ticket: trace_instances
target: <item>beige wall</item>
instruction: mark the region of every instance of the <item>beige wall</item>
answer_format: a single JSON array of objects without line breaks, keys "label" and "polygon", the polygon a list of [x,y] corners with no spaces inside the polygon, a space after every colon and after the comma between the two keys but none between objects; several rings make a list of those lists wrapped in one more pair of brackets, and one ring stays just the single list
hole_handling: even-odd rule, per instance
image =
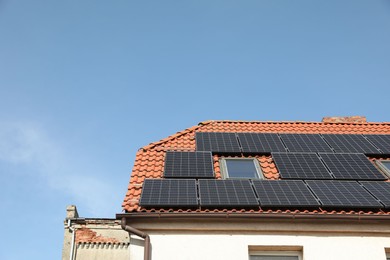
[{"label": "beige wall", "polygon": [[84,243],[78,243],[76,248],[75,255],[75,259],[80,260],[119,260],[130,259],[129,252],[129,243],[119,244],[106,244]]}]

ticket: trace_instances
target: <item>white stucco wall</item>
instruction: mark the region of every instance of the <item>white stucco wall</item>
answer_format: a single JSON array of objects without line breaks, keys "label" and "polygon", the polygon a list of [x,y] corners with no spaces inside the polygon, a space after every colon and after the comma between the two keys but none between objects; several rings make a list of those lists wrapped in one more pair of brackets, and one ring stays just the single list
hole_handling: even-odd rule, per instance
[{"label": "white stucco wall", "polygon": [[[183,260],[216,259],[232,260],[243,259],[247,260],[249,252],[248,245],[298,245],[303,246],[303,260],[334,260],[338,259],[343,260],[347,259],[364,260],[385,260],[385,247],[390,247],[390,238],[386,237],[361,237],[329,236],[300,236],[278,235],[194,235],[153,235],[151,239],[153,247],[152,250],[152,260]],[[131,259],[142,259],[142,248],[130,249],[131,255]]]},{"label": "white stucco wall", "polygon": [[[236,260],[247,259],[250,252],[249,247],[258,246],[302,246],[303,260],[344,260],[348,259],[373,260],[386,260],[385,248],[390,248],[390,236],[388,224],[380,223],[315,223],[298,223],[294,222],[274,223],[228,223],[223,221],[217,225],[214,223],[179,223],[174,224],[162,223],[150,223],[138,224],[138,228],[143,228],[151,235],[152,251],[152,260],[204,260],[213,259]],[[136,237],[132,236],[130,248],[130,260],[143,260],[143,243]]]}]

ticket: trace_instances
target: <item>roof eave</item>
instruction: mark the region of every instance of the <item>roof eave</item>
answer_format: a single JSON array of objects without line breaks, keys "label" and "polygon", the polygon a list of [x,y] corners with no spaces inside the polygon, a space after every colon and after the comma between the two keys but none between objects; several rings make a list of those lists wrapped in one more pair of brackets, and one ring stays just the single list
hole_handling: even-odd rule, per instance
[{"label": "roof eave", "polygon": [[390,214],[369,214],[365,213],[347,214],[329,214],[307,213],[241,213],[227,213],[229,212],[219,213],[187,212],[186,213],[174,212],[146,212],[144,213],[138,212],[134,213],[118,213],[116,216],[117,219],[127,218],[130,219],[160,219],[164,218],[175,219],[179,218],[192,219],[213,219],[217,218],[230,219],[281,219],[288,220],[286,219],[307,220],[350,220],[361,221],[365,220],[382,221],[390,221]]}]

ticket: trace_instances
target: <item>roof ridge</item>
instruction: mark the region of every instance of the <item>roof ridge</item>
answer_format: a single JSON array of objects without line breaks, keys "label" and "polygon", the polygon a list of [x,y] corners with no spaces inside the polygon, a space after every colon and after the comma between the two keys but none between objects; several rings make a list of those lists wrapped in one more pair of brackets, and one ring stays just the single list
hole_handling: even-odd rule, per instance
[{"label": "roof ridge", "polygon": [[188,134],[188,133],[196,130],[204,126],[215,122],[214,120],[210,120],[208,121],[203,121],[201,122],[197,125],[185,129],[167,137],[156,142],[153,142],[147,145],[142,147],[141,149],[145,151],[146,150],[151,149],[158,145],[168,142],[183,135]]},{"label": "roof ridge", "polygon": [[312,121],[308,121],[294,120],[296,121],[290,120],[279,121],[267,120],[262,121],[260,120],[206,120],[208,121],[203,121],[198,124],[198,125],[212,123],[264,123],[270,123],[274,124],[287,123],[296,123],[303,124],[301,123],[308,124],[337,124],[356,125],[379,125],[383,124],[390,125],[390,122],[332,122]]},{"label": "roof ridge", "polygon": [[207,125],[218,123],[243,123],[254,124],[252,123],[259,124],[313,124],[336,125],[390,125],[390,122],[362,122],[364,123],[356,122],[331,122],[309,121],[271,121],[249,120],[207,120],[199,122],[197,125],[185,129],[167,137],[160,140],[156,142],[153,142],[147,145],[140,148],[140,150],[148,150],[177,138],[190,132],[194,131]]}]

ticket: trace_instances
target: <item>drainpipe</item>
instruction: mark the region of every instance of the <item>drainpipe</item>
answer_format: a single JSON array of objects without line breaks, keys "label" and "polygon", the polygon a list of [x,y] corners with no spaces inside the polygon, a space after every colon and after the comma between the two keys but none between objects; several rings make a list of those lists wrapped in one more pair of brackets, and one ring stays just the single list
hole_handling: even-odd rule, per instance
[{"label": "drainpipe", "polygon": [[74,259],[74,251],[75,235],[75,228],[71,226],[71,219],[68,219],[67,224],[68,229],[72,232],[72,238],[71,242],[70,255],[69,259],[72,260]]},{"label": "drainpipe", "polygon": [[135,228],[128,225],[127,225],[126,221],[127,222],[125,217],[124,216],[121,220],[121,225],[122,229],[126,231],[131,234],[134,234],[144,239],[144,260],[150,260],[150,239],[149,235]]}]

